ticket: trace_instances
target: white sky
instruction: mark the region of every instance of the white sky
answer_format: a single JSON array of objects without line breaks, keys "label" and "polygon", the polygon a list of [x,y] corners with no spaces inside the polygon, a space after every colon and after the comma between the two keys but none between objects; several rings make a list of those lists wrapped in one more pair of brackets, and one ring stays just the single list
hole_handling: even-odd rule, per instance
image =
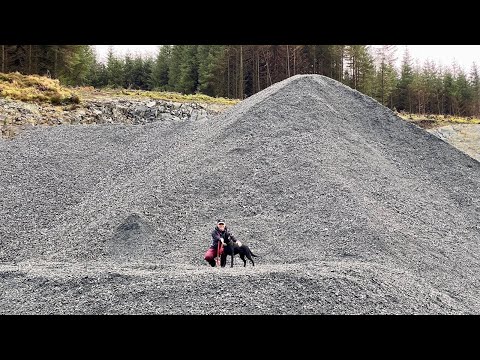
[{"label": "white sky", "polygon": [[112,46],[115,54],[119,56],[124,56],[127,52],[127,51],[134,55],[138,54],[143,55],[152,55],[156,53],[159,46],[160,45],[94,45],[96,49],[99,60],[102,61],[106,60],[106,58],[108,51],[108,47]]},{"label": "white sky", "polygon": [[[454,61],[468,72],[471,67],[474,60],[480,67],[480,45],[397,45],[396,49],[397,64],[398,66],[401,62],[405,48],[407,46],[413,59],[417,59],[422,63],[428,59],[432,60],[437,64],[446,66],[451,65]],[[129,50],[132,55],[139,54],[144,55],[151,54],[155,54],[159,45],[112,45],[115,53],[122,56]],[[95,45],[100,60],[105,60],[109,45]]]},{"label": "white sky", "polygon": [[397,45],[396,48],[397,65],[400,65],[406,47],[408,47],[411,56],[414,60],[419,60],[421,64],[427,59],[432,60],[438,65],[449,66],[455,62],[466,71],[469,72],[474,61],[480,67],[480,45]]}]

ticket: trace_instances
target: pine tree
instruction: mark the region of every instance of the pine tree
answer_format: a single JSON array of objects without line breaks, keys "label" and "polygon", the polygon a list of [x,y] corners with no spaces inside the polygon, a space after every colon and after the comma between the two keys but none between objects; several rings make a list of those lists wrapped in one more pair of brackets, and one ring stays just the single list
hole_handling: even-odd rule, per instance
[{"label": "pine tree", "polygon": [[76,86],[81,85],[86,85],[87,83],[89,73],[95,62],[95,55],[90,45],[77,45],[69,48],[68,51],[64,50],[61,69],[59,72],[59,77],[62,82],[68,85],[72,85]]},{"label": "pine tree", "polygon": [[168,74],[169,72],[168,86],[168,90],[173,91],[181,92],[180,80],[181,74],[181,70],[180,68],[183,56],[184,48],[185,50],[185,45],[176,45],[172,47],[171,54],[171,61],[170,59]]},{"label": "pine tree", "polygon": [[124,61],[116,57],[113,52],[113,49],[110,47],[108,51],[107,58],[107,66],[108,82],[108,86],[117,87],[123,87],[124,83]]},{"label": "pine tree", "polygon": [[455,91],[456,93],[454,77],[450,68],[446,68],[443,79],[444,109],[445,114],[455,115],[456,111],[456,108]]},{"label": "pine tree", "polygon": [[378,51],[378,58],[377,56],[379,67],[377,77],[378,84],[377,85],[377,99],[384,105],[390,105],[390,107],[393,107],[393,92],[396,86],[396,77],[397,79],[396,71],[394,66],[395,56],[394,54],[396,49],[393,45],[383,45]]},{"label": "pine tree", "polygon": [[415,112],[419,114],[425,114],[426,110],[426,89],[424,72],[422,71],[422,67],[418,61],[414,68],[413,78],[411,84],[410,84],[414,100],[413,104],[415,107]]},{"label": "pine tree", "polygon": [[220,83],[217,80],[217,76],[221,75],[219,70],[219,66],[224,50],[224,46],[214,45],[199,45],[197,54],[198,64],[198,92],[211,96],[215,96],[222,92],[216,89]]},{"label": "pine tree", "polygon": [[371,96],[373,95],[374,81],[375,70],[374,65],[374,61],[369,49],[368,46],[362,45],[350,45],[345,47],[345,53],[346,67],[344,73],[344,82],[351,87]]},{"label": "pine tree", "polygon": [[152,70],[152,82],[153,88],[160,90],[167,90],[169,79],[169,71],[172,53],[172,47],[169,45],[162,45],[159,50],[157,57],[153,65]]},{"label": "pine tree", "polygon": [[441,83],[439,80],[440,76],[440,70],[434,62],[427,60],[423,67],[422,73],[425,89],[425,112],[431,114],[440,113],[442,88]]},{"label": "pine tree", "polygon": [[98,61],[96,55],[95,58],[94,64],[93,64],[87,77],[87,84],[93,86],[97,88],[104,87],[108,85],[108,76],[107,69],[104,63]]},{"label": "pine tree", "polygon": [[480,116],[480,78],[478,70],[478,68],[475,62],[474,62],[471,69],[470,76],[470,82],[472,90],[472,111],[471,115],[474,116]]},{"label": "pine tree", "polygon": [[456,84],[456,96],[458,107],[458,113],[462,116],[469,116],[473,111],[473,96],[474,94],[473,89],[467,79],[465,72],[459,67],[455,80]]},{"label": "pine tree", "polygon": [[335,45],[331,47],[332,55],[332,78],[338,81],[343,82],[344,57],[345,47],[344,45]]},{"label": "pine tree", "polygon": [[369,96],[374,96],[375,82],[375,69],[374,58],[371,52],[370,47],[364,46],[360,51],[358,55],[357,64],[357,89],[361,92]]},{"label": "pine tree", "polygon": [[154,81],[153,80],[153,74],[154,60],[152,57],[148,57],[143,60],[143,90],[152,90],[153,88]]},{"label": "pine tree", "polygon": [[124,59],[124,66],[123,70],[124,76],[124,82],[123,87],[128,89],[133,88],[137,88],[135,83],[134,66],[134,61],[132,58],[131,53],[127,52]]},{"label": "pine tree", "polygon": [[402,62],[400,78],[396,90],[397,94],[396,98],[397,98],[395,105],[398,111],[407,111],[411,113],[413,109],[412,104],[412,84],[414,75],[412,61],[408,48],[406,48]]},{"label": "pine tree", "polygon": [[139,56],[138,56],[133,59],[132,66],[132,87],[135,89],[141,89],[144,87],[144,83],[143,64],[143,59]]},{"label": "pine tree", "polygon": [[443,76],[443,72],[442,67],[435,64],[433,64],[434,73],[432,78],[429,82],[429,86],[433,87],[430,92],[431,92],[432,101],[431,112],[437,114],[443,114],[443,106],[442,102],[443,88],[442,80]]},{"label": "pine tree", "polygon": [[136,56],[133,61],[133,68],[132,72],[133,76],[133,85],[135,89],[146,90],[151,90],[152,86],[152,68],[153,60],[148,57],[144,59],[140,56]]},{"label": "pine tree", "polygon": [[182,54],[180,66],[180,70],[179,83],[178,87],[180,91],[185,94],[191,94],[195,92],[197,88],[198,84],[198,72],[197,49],[197,45],[185,45]]},{"label": "pine tree", "polygon": [[344,82],[352,88],[356,90],[358,85],[359,71],[359,65],[358,65],[360,54],[361,49],[361,45],[349,45],[345,47],[345,58],[347,65],[344,71]]}]

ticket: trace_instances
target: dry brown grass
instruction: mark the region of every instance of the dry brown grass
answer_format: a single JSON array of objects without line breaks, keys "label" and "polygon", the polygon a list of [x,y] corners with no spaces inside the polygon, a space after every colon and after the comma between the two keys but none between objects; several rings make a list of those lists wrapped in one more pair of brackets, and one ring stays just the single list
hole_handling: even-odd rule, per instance
[{"label": "dry brown grass", "polygon": [[10,98],[16,100],[38,102],[48,102],[55,105],[77,103],[81,102],[79,96],[72,90],[62,86],[58,80],[36,75],[23,75],[17,72],[13,73],[0,73],[0,97]]},{"label": "dry brown grass", "polygon": [[218,98],[200,94],[193,94],[187,95],[171,92],[151,91],[103,88],[105,89],[96,89],[90,86],[71,88],[61,85],[58,80],[36,75],[23,75],[16,72],[14,73],[0,73],[0,97],[10,98],[16,100],[38,102],[47,102],[55,105],[78,104],[81,99],[85,99],[103,97],[128,97],[140,99],[150,98],[157,100],[163,100],[175,102],[193,102],[207,104],[230,105],[234,105],[241,100],[236,99]]},{"label": "dry brown grass", "polygon": [[473,117],[464,117],[447,115],[429,114],[418,114],[401,112],[399,113],[395,113],[403,119],[416,124],[422,127],[426,128],[430,128],[448,125],[455,124],[480,124],[480,119]]}]

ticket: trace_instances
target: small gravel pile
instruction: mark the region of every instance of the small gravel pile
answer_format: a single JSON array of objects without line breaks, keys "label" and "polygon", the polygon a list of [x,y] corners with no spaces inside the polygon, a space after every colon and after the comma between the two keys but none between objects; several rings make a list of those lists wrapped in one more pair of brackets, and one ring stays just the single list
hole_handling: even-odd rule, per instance
[{"label": "small gravel pile", "polygon": [[[117,125],[80,127],[62,126],[26,131],[13,140],[0,140],[0,164],[3,192],[0,210],[0,307],[2,313],[182,313],[191,314],[234,313],[239,314],[480,313],[479,273],[480,209],[480,163],[411,123],[405,122],[372,99],[333,80],[319,75],[298,75],[271,86],[210,120],[153,122],[140,126]],[[210,242],[210,233],[218,216],[226,218],[229,229],[258,255],[255,268],[236,259],[234,268],[211,268],[202,258]]]}]

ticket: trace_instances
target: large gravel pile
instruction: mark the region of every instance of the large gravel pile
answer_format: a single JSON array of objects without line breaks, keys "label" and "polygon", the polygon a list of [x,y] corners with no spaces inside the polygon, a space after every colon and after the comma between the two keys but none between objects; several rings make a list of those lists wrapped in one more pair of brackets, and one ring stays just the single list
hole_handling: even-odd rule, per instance
[{"label": "large gravel pile", "polygon": [[[60,126],[23,132],[15,140],[0,140],[0,163],[2,187],[0,214],[0,313],[176,313],[187,314],[232,313],[237,314],[480,313],[479,271],[480,261],[480,163],[420,128],[403,121],[374,100],[331,79],[316,75],[301,75],[280,82],[251,97],[211,120],[156,122],[141,126],[116,125]],[[228,228],[258,255],[255,268],[236,259],[234,268],[211,268],[203,259],[216,217],[226,217]]]}]

